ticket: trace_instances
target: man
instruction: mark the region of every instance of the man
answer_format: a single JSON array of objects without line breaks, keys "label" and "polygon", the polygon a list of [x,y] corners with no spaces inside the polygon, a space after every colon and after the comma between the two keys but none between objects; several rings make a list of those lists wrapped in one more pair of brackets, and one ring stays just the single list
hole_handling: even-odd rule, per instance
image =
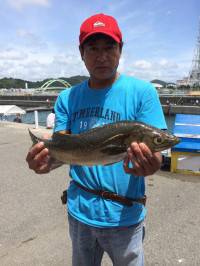
[{"label": "man", "polygon": [[[106,166],[97,166],[89,167],[85,166],[71,165],[69,174],[72,180],[68,189],[67,202],[70,234],[72,241],[73,254],[72,261],[74,266],[95,266],[100,265],[104,251],[107,252],[115,266],[144,265],[142,241],[143,237],[143,223],[146,213],[144,197],[145,189],[144,177],[154,173],[161,167],[161,156],[159,152],[152,153],[144,143],[132,143],[127,152],[127,156],[124,161]],[[122,120],[135,120],[142,121],[160,128],[166,128],[165,122],[158,96],[151,84],[119,73],[117,71],[123,45],[121,32],[116,20],[112,17],[102,14],[97,14],[85,20],[81,26],[79,39],[80,43],[79,47],[81,56],[90,76],[89,80],[62,92],[58,97],[55,106],[56,121],[54,131],[65,130],[69,133],[76,134],[97,126]],[[48,173],[54,166],[48,152],[40,142],[31,148],[27,156],[28,166],[37,173]],[[106,198],[106,191],[109,191],[111,199]],[[103,191],[100,196],[98,191]]]},{"label": "man", "polygon": [[48,114],[46,121],[46,127],[47,129],[51,129],[54,128],[55,120],[55,113],[54,108],[50,111],[52,112]]},{"label": "man", "polygon": [[16,116],[13,120],[13,122],[22,123],[22,118],[21,120],[20,114],[16,114]]}]

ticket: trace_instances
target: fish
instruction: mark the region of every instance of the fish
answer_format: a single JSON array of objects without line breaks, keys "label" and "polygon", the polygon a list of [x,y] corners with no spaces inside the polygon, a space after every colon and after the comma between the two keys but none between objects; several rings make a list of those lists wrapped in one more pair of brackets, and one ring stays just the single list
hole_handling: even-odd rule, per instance
[{"label": "fish", "polygon": [[152,152],[164,151],[162,150],[168,149],[180,142],[179,138],[162,130],[142,122],[134,121],[128,121],[124,120],[99,126],[88,130],[79,134],[67,134],[66,131],[62,131],[54,132],[51,138],[46,139],[36,136],[29,128],[29,133],[34,145],[40,141],[44,142],[44,146],[49,149],[50,156],[58,161],[68,164],[89,166],[98,165],[109,165],[123,160],[126,156],[128,147],[130,146],[132,142],[145,143]]}]

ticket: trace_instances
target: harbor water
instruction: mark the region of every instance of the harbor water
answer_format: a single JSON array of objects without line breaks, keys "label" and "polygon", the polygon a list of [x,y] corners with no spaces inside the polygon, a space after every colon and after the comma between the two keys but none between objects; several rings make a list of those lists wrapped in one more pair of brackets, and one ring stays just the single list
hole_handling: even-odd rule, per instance
[{"label": "harbor water", "polygon": [[[28,124],[33,124],[35,123],[34,112],[28,112],[24,115],[22,115],[22,122]],[[46,121],[47,115],[51,112],[49,111],[39,111],[38,114],[39,125],[42,126],[46,126]],[[173,115],[166,115],[165,117],[169,132],[172,133],[173,128],[175,119],[175,116]],[[6,120],[11,121],[16,117],[14,116],[8,116],[3,118]]]}]

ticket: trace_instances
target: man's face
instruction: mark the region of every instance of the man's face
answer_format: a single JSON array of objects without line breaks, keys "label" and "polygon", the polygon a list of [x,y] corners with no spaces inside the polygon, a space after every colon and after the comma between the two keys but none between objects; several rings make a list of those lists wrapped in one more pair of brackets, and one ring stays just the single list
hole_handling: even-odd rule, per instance
[{"label": "man's face", "polygon": [[105,35],[101,34],[102,35],[95,35],[88,39],[83,45],[80,49],[81,54],[82,58],[91,77],[97,80],[105,80],[113,77],[116,73],[116,72],[121,54],[121,46],[111,38]]}]

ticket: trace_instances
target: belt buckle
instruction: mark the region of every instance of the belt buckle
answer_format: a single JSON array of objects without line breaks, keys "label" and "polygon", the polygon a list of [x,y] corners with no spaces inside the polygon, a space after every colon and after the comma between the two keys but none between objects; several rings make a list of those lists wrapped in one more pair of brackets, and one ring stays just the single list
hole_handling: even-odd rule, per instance
[{"label": "belt buckle", "polygon": [[110,198],[110,192],[108,191],[101,191],[101,197],[106,198]]}]

